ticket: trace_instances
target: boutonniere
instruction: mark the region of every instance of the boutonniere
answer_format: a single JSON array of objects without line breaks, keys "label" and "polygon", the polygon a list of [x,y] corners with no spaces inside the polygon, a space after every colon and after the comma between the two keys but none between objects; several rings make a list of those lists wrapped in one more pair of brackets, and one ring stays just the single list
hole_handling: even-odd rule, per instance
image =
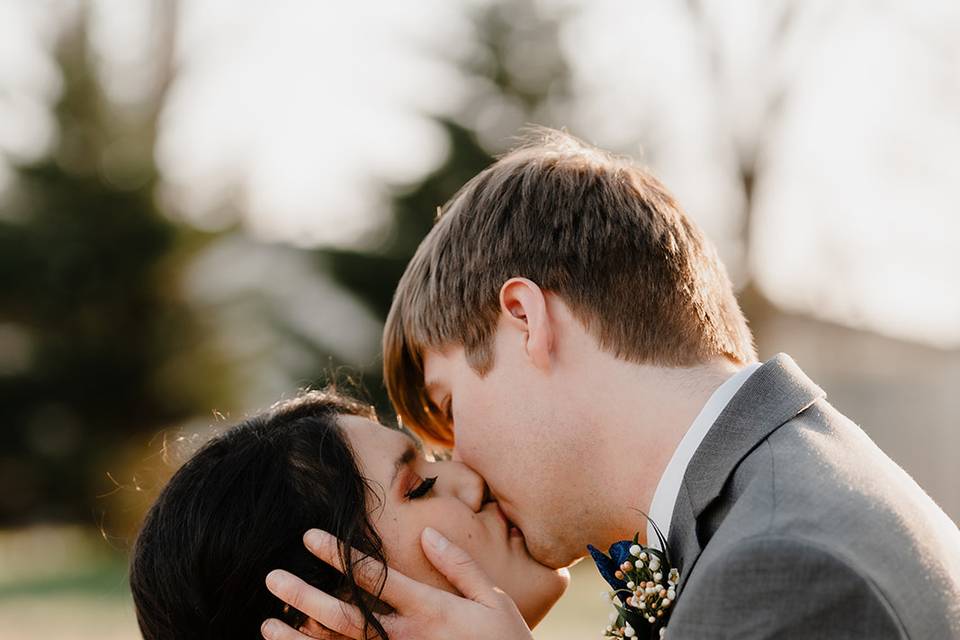
[{"label": "boutonniere", "polygon": [[611,624],[605,628],[603,638],[663,638],[676,596],[676,587],[680,578],[679,570],[671,566],[667,544],[658,527],[652,523],[663,551],[638,544],[639,532],[631,540],[620,541],[610,547],[608,556],[589,544],[588,549],[601,574],[614,590],[605,595],[617,611],[610,616]]}]

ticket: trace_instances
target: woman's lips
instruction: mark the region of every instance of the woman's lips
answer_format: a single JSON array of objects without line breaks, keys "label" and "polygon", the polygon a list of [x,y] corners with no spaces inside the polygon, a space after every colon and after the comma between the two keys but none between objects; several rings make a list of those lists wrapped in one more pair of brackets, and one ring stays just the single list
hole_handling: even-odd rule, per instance
[{"label": "woman's lips", "polygon": [[507,537],[522,537],[522,533],[519,528],[514,525],[500,506],[498,502],[494,501],[491,503],[495,506],[490,511],[494,511],[497,517],[503,525]]},{"label": "woman's lips", "polygon": [[511,537],[523,537],[522,531],[512,522],[498,502],[497,507],[500,514],[503,518],[507,524],[508,534]]}]

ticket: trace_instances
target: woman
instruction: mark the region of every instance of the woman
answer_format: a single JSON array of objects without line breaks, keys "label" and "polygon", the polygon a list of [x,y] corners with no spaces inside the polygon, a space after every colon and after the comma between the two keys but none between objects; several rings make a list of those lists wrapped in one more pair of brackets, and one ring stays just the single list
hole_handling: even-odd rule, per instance
[{"label": "woman", "polygon": [[427,460],[411,435],[379,425],[370,407],[330,392],[307,392],[245,421],[205,444],[170,480],[147,515],[131,559],[130,581],[140,629],[147,640],[174,638],[260,638],[260,625],[266,618],[279,618],[309,633],[318,631],[316,623],[286,606],[267,591],[263,580],[271,569],[284,568],[326,592],[358,605],[373,636],[387,637],[372,614],[390,610],[375,595],[363,592],[352,578],[323,563],[304,549],[301,536],[310,528],[321,528],[339,537],[345,555],[351,547],[422,582],[455,591],[422,554],[418,537],[425,526],[433,527],[469,552],[497,585],[512,598],[530,627],[538,623],[567,587],[568,575],[536,563],[527,551],[522,537],[489,497],[483,479],[459,462]]}]

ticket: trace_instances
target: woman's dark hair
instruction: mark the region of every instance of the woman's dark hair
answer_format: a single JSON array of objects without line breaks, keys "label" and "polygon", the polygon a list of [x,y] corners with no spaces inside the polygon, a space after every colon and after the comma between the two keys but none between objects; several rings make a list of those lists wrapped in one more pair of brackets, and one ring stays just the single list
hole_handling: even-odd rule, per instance
[{"label": "woman's dark hair", "polygon": [[376,604],[353,580],[308,553],[301,538],[309,528],[321,528],[340,538],[345,566],[353,567],[362,557],[348,557],[350,547],[385,564],[381,541],[367,514],[368,483],[360,473],[352,451],[336,421],[340,415],[357,415],[375,419],[372,408],[337,393],[312,391],[273,406],[269,411],[248,419],[210,440],[175,473],[147,514],[133,550],[130,568],[130,583],[140,629],[146,640],[197,638],[260,638],[260,624],[269,617],[280,618],[297,628],[307,620],[303,614],[286,606],[266,589],[264,578],[272,569],[285,569],[324,591],[358,605],[368,624],[367,634],[375,630],[383,638],[388,637],[373,615]]}]

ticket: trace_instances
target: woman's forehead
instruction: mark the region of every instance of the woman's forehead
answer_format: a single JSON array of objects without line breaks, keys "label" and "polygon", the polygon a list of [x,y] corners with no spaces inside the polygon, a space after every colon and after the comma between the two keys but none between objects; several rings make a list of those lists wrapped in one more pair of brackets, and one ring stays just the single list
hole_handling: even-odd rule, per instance
[{"label": "woman's forehead", "polygon": [[341,429],[347,436],[353,445],[366,445],[381,438],[386,442],[389,436],[389,430],[379,423],[362,416],[354,415],[342,415],[338,417],[338,423]]},{"label": "woman's forehead", "polygon": [[373,462],[379,460],[392,463],[393,459],[416,442],[410,436],[396,429],[391,428],[361,416],[347,415],[341,417],[339,421],[341,428],[348,439],[357,456],[366,467],[370,467]]}]

